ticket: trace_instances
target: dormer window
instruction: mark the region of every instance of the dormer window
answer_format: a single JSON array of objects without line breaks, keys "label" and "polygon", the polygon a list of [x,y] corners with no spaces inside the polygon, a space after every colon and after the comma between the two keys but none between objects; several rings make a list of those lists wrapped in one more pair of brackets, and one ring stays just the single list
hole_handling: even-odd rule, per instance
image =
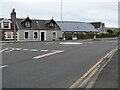
[{"label": "dormer window", "polygon": [[29,22],[25,22],[25,26],[26,28],[30,28],[31,27],[31,23]]},{"label": "dormer window", "polygon": [[27,28],[31,28],[32,22],[28,16],[27,18],[22,21],[21,23],[23,26],[23,27]]},{"label": "dormer window", "polygon": [[1,25],[2,29],[11,29],[11,23],[13,22],[9,21],[11,20],[5,19],[1,21]]},{"label": "dormer window", "polygon": [[9,22],[3,22],[3,28],[9,28]]},{"label": "dormer window", "polygon": [[50,28],[54,28],[54,24],[52,23],[50,23]]}]

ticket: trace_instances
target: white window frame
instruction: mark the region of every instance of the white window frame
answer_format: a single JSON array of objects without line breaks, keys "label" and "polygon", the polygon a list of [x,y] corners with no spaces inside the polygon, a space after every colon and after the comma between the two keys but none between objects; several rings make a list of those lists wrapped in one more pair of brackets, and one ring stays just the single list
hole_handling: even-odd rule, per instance
[{"label": "white window frame", "polygon": [[[34,31],[33,34],[33,39],[38,39],[39,37],[38,31]],[[34,33],[37,32],[37,38],[34,38]]]},{"label": "white window frame", "polygon": [[[28,31],[24,31],[24,39],[26,40],[30,39],[30,32]],[[28,38],[25,38],[25,32],[28,32]]]},{"label": "white window frame", "polygon": [[[56,31],[52,31],[52,38],[54,39],[57,39],[57,31]],[[53,35],[54,32],[56,33],[56,37],[54,38]]]},{"label": "white window frame", "polygon": [[[14,32],[5,32],[5,39],[14,39],[13,36],[14,36],[13,33]],[[11,38],[8,38],[8,33],[11,33]]]},{"label": "white window frame", "polygon": [[45,40],[43,41],[46,41],[46,31],[45,30],[41,30],[40,33],[40,42],[41,40],[41,32],[44,32],[44,38]]},{"label": "white window frame", "polygon": [[30,22],[25,22],[25,26],[26,28],[30,28],[31,26]]},{"label": "white window frame", "polygon": [[[5,19],[0,22],[1,24],[2,29],[11,29],[11,23],[13,22],[9,21],[11,20]],[[7,23],[8,23],[8,28],[4,28],[4,22]]]}]

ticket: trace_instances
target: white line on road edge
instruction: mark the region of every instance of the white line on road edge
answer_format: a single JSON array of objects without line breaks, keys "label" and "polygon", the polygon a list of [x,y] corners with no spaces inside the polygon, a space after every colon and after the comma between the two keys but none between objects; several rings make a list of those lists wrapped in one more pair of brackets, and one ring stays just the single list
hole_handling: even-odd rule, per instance
[{"label": "white line on road edge", "polygon": [[0,66],[0,70],[1,69],[9,66],[7,65],[2,65],[4,66]]},{"label": "white line on road edge", "polygon": [[[69,87],[70,89],[71,90],[71,88],[84,88],[85,84],[87,84],[87,83],[93,76],[98,70],[99,69],[103,68],[101,67],[105,65],[107,65],[107,64],[110,60],[114,54],[115,54],[118,49],[114,49],[112,50],[107,54],[98,62],[91,68],[79,79],[72,85]],[[103,64],[104,65],[102,65],[102,64]],[[98,73],[99,73],[99,72],[98,71]],[[91,85],[90,84],[90,86],[91,86]]]},{"label": "white line on road edge", "polygon": [[6,50],[8,50],[8,48],[6,48],[0,51],[1,52],[2,52]]}]

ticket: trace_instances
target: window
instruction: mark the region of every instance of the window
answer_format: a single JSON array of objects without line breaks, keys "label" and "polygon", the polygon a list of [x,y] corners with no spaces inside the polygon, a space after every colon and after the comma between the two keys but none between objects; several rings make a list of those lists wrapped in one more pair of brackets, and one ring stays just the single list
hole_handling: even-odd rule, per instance
[{"label": "window", "polygon": [[38,38],[38,32],[34,32],[34,36],[33,34],[35,40],[36,39]]},{"label": "window", "polygon": [[24,38],[27,39],[29,38],[29,32],[24,32],[24,36],[25,34]]},{"label": "window", "polygon": [[53,39],[57,38],[57,32],[53,32]]},{"label": "window", "polygon": [[6,38],[4,39],[13,39],[13,32],[5,32],[5,36]]},{"label": "window", "polygon": [[3,22],[3,28],[9,28],[9,22]]},{"label": "window", "polygon": [[25,22],[25,27],[30,28],[31,27],[30,22]]},{"label": "window", "polygon": [[50,23],[50,28],[54,28],[54,24],[52,23]]},{"label": "window", "polygon": [[0,21],[2,29],[11,29],[11,24],[12,22],[11,21],[7,19],[2,19],[4,20]]}]

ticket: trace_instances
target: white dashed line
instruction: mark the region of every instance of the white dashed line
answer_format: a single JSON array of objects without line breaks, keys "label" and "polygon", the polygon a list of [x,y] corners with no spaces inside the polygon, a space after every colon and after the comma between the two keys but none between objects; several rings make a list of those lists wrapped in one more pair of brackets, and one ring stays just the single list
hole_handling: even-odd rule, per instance
[{"label": "white dashed line", "polygon": [[16,48],[13,50],[21,50],[21,48]]},{"label": "white dashed line", "polygon": [[7,65],[2,65],[4,66],[0,66],[0,70],[1,69],[9,66]]},{"label": "white dashed line", "polygon": [[54,51],[65,51],[63,50],[51,50]]},{"label": "white dashed line", "polygon": [[39,51],[47,52],[50,50],[41,50]]},{"label": "white dashed line", "polygon": [[1,52],[2,52],[6,50],[8,50],[8,48],[6,48],[0,51]]},{"label": "white dashed line", "polygon": [[67,45],[65,44],[70,45],[75,45],[82,44],[84,43],[76,42],[62,42],[58,44],[64,44]]},{"label": "white dashed line", "polygon": [[14,50],[14,48],[13,48],[10,50],[5,52],[10,52]]},{"label": "white dashed line", "polygon": [[24,51],[28,51],[30,49],[23,49]]},{"label": "white dashed line", "polygon": [[32,49],[29,51],[39,51],[36,49]]}]

